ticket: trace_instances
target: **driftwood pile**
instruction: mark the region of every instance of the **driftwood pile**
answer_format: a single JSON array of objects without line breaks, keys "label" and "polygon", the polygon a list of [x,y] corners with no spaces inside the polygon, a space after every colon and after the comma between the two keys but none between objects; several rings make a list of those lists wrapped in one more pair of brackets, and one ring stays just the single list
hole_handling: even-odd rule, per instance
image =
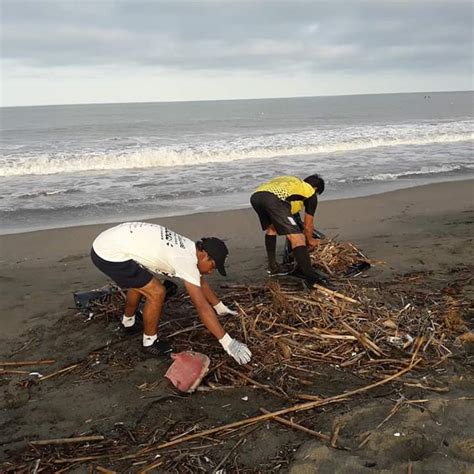
[{"label": "driftwood pile", "polygon": [[311,259],[313,266],[327,273],[332,276],[346,273],[352,269],[356,269],[358,266],[362,269],[366,269],[370,267],[373,262],[362,253],[359,249],[349,242],[339,242],[332,240],[322,240],[318,246],[314,247],[310,254]]},{"label": "driftwood pile", "polygon": [[[227,316],[222,322],[231,335],[247,343],[253,354],[252,363],[239,367],[227,356],[198,319],[189,317],[191,304],[183,292],[170,300],[174,316],[160,325],[160,334],[170,339],[176,351],[192,349],[207,354],[213,362],[200,390],[205,392],[243,386],[251,386],[281,400],[282,409],[272,412],[262,409],[258,415],[221,426],[182,426],[176,431],[157,435],[157,431],[140,427],[117,440],[97,435],[95,439],[44,440],[43,444],[31,443],[31,450],[13,470],[20,468],[32,472],[46,472],[50,469],[72,468],[93,462],[96,472],[111,472],[101,466],[134,472],[149,472],[155,470],[167,472],[216,472],[223,467],[238,469],[235,452],[248,440],[261,421],[271,420],[321,440],[334,448],[342,448],[338,441],[338,428],[327,434],[314,430],[314,425],[305,426],[319,407],[345,402],[360,393],[368,391],[397,379],[407,385],[426,390],[444,391],[433,385],[404,377],[409,371],[438,366],[459,350],[464,335],[469,331],[464,316],[472,304],[463,297],[463,288],[471,279],[469,269],[459,272],[457,280],[435,292],[425,288],[423,274],[408,276],[387,284],[371,285],[335,277],[339,266],[329,244],[317,250],[325,255],[324,266],[330,269],[338,289],[337,293],[318,286],[312,292],[303,292],[298,282],[291,280],[258,285],[228,285],[219,292],[225,302],[239,310],[239,316]],[[97,361],[101,361],[102,374],[132,370],[134,359],[120,351],[113,351],[110,344],[91,353],[88,359],[54,373],[53,377],[74,374],[86,380],[103,376],[97,370]],[[360,388],[333,396],[323,395],[312,390],[315,379],[330,371],[357,376]],[[117,290],[114,297],[94,308],[95,320],[122,314],[123,295]],[[263,469],[273,470],[285,466],[285,456]],[[355,261],[347,246],[344,266]],[[145,384],[137,388],[144,393],[153,392],[153,385]],[[355,249],[357,261],[361,259],[360,252]],[[211,461],[220,452],[219,461]],[[291,413],[291,420],[284,417]]]},{"label": "driftwood pile", "polygon": [[[376,288],[364,286],[347,281],[338,281],[339,292],[335,292],[319,287],[310,293],[303,293],[298,287],[271,282],[266,287],[254,286],[234,286],[229,289],[224,301],[234,301],[239,310],[240,317],[226,319],[225,327],[234,336],[246,342],[253,352],[252,363],[240,368],[242,383],[261,383],[287,398],[298,398],[297,394],[307,387],[322,364],[329,364],[336,368],[348,371],[366,380],[379,380],[407,366],[416,358],[420,359],[418,367],[432,367],[442,362],[456,351],[457,338],[468,331],[462,315],[468,310],[469,302],[443,292],[431,294],[413,285],[396,285]],[[195,325],[170,328],[166,330],[178,350],[193,349],[207,354],[216,360],[222,359],[219,348],[201,327],[200,322]],[[213,377],[215,382],[236,382],[234,369],[219,368]],[[409,292],[401,290],[405,286],[410,287]]]}]

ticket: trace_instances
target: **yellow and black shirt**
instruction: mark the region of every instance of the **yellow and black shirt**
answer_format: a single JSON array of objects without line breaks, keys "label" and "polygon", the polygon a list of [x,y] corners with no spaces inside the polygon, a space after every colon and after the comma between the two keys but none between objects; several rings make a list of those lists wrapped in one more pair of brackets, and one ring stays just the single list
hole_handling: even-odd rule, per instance
[{"label": "yellow and black shirt", "polygon": [[289,202],[291,205],[291,213],[294,214],[300,212],[304,204],[306,214],[314,215],[315,213],[318,201],[315,189],[309,184],[297,177],[293,176],[280,176],[274,178],[258,187],[255,192],[265,191],[272,193],[280,199]]}]

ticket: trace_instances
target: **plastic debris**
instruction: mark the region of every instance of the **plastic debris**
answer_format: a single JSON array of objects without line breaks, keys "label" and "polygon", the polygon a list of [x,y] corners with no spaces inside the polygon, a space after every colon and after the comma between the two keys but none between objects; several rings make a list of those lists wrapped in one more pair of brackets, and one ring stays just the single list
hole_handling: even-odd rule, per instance
[{"label": "plastic debris", "polygon": [[170,354],[174,361],[167,371],[165,375],[177,389],[183,392],[190,393],[194,392],[201,382],[203,378],[209,370],[210,360],[206,355],[191,351],[185,351],[183,352]]}]

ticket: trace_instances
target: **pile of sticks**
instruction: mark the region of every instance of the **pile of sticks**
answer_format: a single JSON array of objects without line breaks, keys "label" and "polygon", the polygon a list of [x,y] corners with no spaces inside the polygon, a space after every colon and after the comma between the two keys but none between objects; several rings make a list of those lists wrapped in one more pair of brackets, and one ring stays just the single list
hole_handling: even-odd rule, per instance
[{"label": "pile of sticks", "polygon": [[[228,424],[210,427],[197,421],[171,430],[156,431],[156,427],[138,426],[125,436],[109,433],[107,437],[91,433],[92,439],[41,440],[43,444],[31,443],[30,450],[17,465],[3,466],[6,472],[17,472],[19,467],[35,472],[75,468],[87,463],[94,463],[96,472],[107,472],[110,467],[119,471],[130,470],[144,473],[159,470],[167,472],[215,472],[223,466],[243,472],[235,463],[236,454],[262,422],[273,421],[318,439],[332,447],[340,449],[337,426],[332,433],[317,432],[310,420],[321,407],[346,402],[356,396],[397,380],[402,381],[407,385],[436,391],[436,387],[424,386],[404,378],[412,370],[437,367],[460,349],[459,337],[469,330],[463,316],[470,310],[471,302],[464,296],[463,287],[469,280],[469,268],[458,274],[457,279],[440,291],[427,291],[422,275],[373,286],[340,278],[335,280],[339,291],[333,291],[317,286],[310,292],[303,292],[294,280],[256,285],[227,285],[220,293],[224,301],[238,309],[239,316],[227,316],[222,322],[228,332],[248,345],[254,355],[250,364],[238,367],[223,351],[197,318],[188,316],[193,310],[188,298],[182,294],[170,300],[174,317],[162,321],[160,334],[169,338],[176,351],[192,349],[206,354],[212,359],[212,366],[200,389],[204,392],[246,386],[261,390],[281,401],[283,408],[272,412],[262,409],[260,413]],[[133,370],[133,362],[127,354],[119,356],[109,345],[91,353],[88,359],[70,369],[56,372],[57,377],[71,375],[89,380],[119,371]],[[359,388],[330,396],[318,393],[314,382],[325,375],[345,372],[357,376]],[[115,306],[103,308],[108,316],[122,314],[123,295],[117,297]],[[276,470],[286,462],[284,457],[267,468]],[[143,385],[138,390],[148,391],[154,387]]]},{"label": "pile of sticks", "polygon": [[375,262],[368,259],[359,249],[349,242],[338,242],[334,240],[322,240],[320,244],[312,249],[310,256],[313,266],[322,270],[333,276],[344,272],[353,266],[358,264],[365,263],[369,266]]},{"label": "pile of sticks", "polygon": [[[176,351],[193,350],[207,354],[213,361],[225,361],[207,377],[207,381],[217,384],[263,384],[271,391],[289,398],[306,387],[322,365],[327,364],[338,370],[344,370],[368,380],[378,380],[408,365],[416,353],[420,360],[419,368],[440,364],[459,349],[459,338],[470,332],[462,315],[469,311],[470,301],[463,298],[461,286],[451,285],[457,292],[427,292],[421,280],[408,279],[371,287],[361,282],[335,278],[338,292],[316,285],[314,291],[304,292],[293,280],[286,283],[271,281],[264,285],[228,285],[221,294],[224,301],[229,304],[233,302],[239,313],[239,317],[228,317],[222,321],[227,331],[234,337],[245,342],[253,352],[252,363],[241,368],[237,378],[220,347],[196,317],[188,317],[194,312],[187,297],[182,294],[172,299],[173,317],[161,324],[159,334],[170,339]],[[109,304],[99,316],[122,315],[123,295],[117,294],[114,305]],[[129,369],[134,362],[115,359],[113,366],[117,369]],[[104,360],[111,357],[95,353],[91,358]]]},{"label": "pile of sticks", "polygon": [[[290,284],[286,286],[272,281],[266,286],[232,286],[223,299],[234,302],[241,316],[225,320],[226,331],[247,343],[253,353],[252,363],[238,369],[241,383],[260,384],[279,394],[292,398],[309,384],[322,365],[328,364],[339,370],[344,370],[368,380],[379,380],[407,366],[417,356],[420,360],[418,367],[432,367],[443,362],[457,350],[457,338],[468,330],[462,315],[468,312],[470,303],[453,295],[441,293],[427,294],[411,284],[406,285],[405,291],[400,291],[400,285],[371,288],[345,280],[338,280],[338,293],[319,286],[310,293],[304,293]],[[219,348],[198,324],[166,331],[178,350],[193,349],[222,360]],[[237,383],[234,369],[227,365],[218,369],[213,377],[215,382]]]}]

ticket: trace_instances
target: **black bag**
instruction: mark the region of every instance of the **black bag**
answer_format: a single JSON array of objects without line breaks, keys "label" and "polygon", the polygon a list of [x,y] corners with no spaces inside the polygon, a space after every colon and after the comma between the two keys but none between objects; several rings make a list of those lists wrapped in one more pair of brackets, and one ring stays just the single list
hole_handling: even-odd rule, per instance
[{"label": "black bag", "polygon": [[90,316],[94,311],[94,306],[101,304],[106,304],[110,302],[114,292],[120,291],[116,286],[112,285],[108,285],[104,287],[99,289],[83,292],[74,292],[73,296],[76,307],[83,315]]}]

